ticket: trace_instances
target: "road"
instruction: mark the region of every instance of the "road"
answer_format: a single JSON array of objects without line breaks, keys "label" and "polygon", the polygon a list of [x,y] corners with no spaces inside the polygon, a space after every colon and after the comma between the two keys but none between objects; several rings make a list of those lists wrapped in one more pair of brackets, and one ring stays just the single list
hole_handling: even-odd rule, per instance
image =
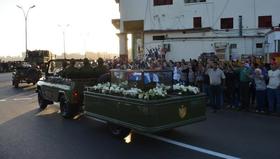
[{"label": "road", "polygon": [[154,134],[142,134],[137,132],[133,132],[124,140],[120,140],[113,137],[108,131],[105,124],[89,118],[83,117],[72,120],[66,120],[61,117],[59,113],[59,108],[57,104],[48,106],[43,112],[38,111],[37,96],[35,92],[35,86],[23,84],[17,89],[13,88],[10,81],[11,74],[8,73],[4,74],[0,74],[0,159],[74,159],[80,158],[85,159],[99,158],[102,159],[157,159],[211,159],[226,158],[233,159],[237,158],[252,159],[280,159],[280,148],[279,136],[280,132],[280,118],[244,112],[240,112],[225,110],[215,113],[207,112],[207,120],[203,122],[174,129],[166,132]]}]

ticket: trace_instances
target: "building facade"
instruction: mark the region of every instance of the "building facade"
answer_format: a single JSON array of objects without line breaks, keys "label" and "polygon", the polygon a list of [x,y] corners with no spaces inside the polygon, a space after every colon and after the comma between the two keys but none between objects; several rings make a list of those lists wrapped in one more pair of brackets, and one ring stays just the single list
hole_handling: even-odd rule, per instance
[{"label": "building facade", "polygon": [[280,15],[277,6],[280,6],[279,0],[185,0],[115,0],[119,3],[120,19],[112,20],[113,25],[120,30],[119,36],[120,42],[120,56],[126,59],[128,54],[127,43],[127,35],[132,34],[132,56],[134,59],[139,58],[144,58],[150,51],[159,48],[165,52],[168,60],[194,59],[199,57],[203,53],[215,53],[221,59],[229,60],[230,59],[239,59],[244,55],[264,55],[272,45],[265,43],[268,33],[272,30],[280,26]]}]

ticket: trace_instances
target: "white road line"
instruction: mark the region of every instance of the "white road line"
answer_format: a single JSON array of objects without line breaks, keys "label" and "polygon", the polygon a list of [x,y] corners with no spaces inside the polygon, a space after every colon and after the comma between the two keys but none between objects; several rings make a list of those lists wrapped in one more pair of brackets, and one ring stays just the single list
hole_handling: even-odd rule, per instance
[{"label": "white road line", "polygon": [[4,99],[1,99],[0,102],[6,102],[8,100]]},{"label": "white road line", "polygon": [[32,97],[37,95],[37,93],[34,93],[27,96],[28,97]]},{"label": "white road line", "polygon": [[20,101],[27,100],[31,100],[33,98],[16,98],[12,100],[16,101]]},{"label": "white road line", "polygon": [[224,154],[210,150],[209,150],[202,148],[201,148],[187,144],[181,143],[180,142],[169,139],[162,137],[150,134],[142,134],[141,132],[141,134],[149,137],[155,139],[171,144],[175,145],[189,149],[203,153],[214,156],[226,159],[240,159],[240,158]]}]

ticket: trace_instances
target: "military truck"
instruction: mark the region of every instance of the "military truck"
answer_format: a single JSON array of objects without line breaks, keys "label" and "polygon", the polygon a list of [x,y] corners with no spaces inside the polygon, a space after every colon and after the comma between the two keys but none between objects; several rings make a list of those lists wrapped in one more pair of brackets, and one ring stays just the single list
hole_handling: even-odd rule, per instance
[{"label": "military truck", "polygon": [[12,85],[16,88],[18,88],[20,83],[25,83],[30,84],[31,82],[34,86],[37,82],[42,76],[42,75],[41,71],[34,66],[32,66],[29,64],[25,62],[20,62],[15,65],[15,70],[12,74]]},{"label": "military truck", "polygon": [[[38,81],[37,86],[38,100],[40,109],[44,109],[50,104],[54,102],[60,102],[60,107],[61,115],[65,118],[71,118],[75,115],[82,110],[83,100],[83,93],[84,87],[88,85],[92,85],[96,83],[96,78],[92,78],[88,76],[83,76],[83,74],[74,70],[68,70],[69,77],[65,77],[64,74],[67,73],[65,68],[67,64],[69,68],[71,60],[67,59],[57,59],[55,60],[50,60],[47,65],[47,68],[45,73],[45,77]],[[83,60],[74,60],[76,70],[77,70],[83,66]]]},{"label": "military truck", "polygon": [[50,59],[51,61],[52,55],[52,53],[50,51],[46,50],[39,50],[29,51],[28,49],[27,55],[25,59],[25,61],[31,64],[34,64],[38,66],[43,70],[45,70],[46,66],[46,64],[47,64]]}]

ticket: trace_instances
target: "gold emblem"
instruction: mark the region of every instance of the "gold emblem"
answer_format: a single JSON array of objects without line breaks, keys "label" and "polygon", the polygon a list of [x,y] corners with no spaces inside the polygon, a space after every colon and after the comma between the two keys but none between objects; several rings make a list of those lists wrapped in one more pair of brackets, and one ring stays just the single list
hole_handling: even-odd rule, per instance
[{"label": "gold emblem", "polygon": [[182,104],[179,108],[179,115],[181,119],[185,118],[187,114],[187,107],[183,105]]}]

